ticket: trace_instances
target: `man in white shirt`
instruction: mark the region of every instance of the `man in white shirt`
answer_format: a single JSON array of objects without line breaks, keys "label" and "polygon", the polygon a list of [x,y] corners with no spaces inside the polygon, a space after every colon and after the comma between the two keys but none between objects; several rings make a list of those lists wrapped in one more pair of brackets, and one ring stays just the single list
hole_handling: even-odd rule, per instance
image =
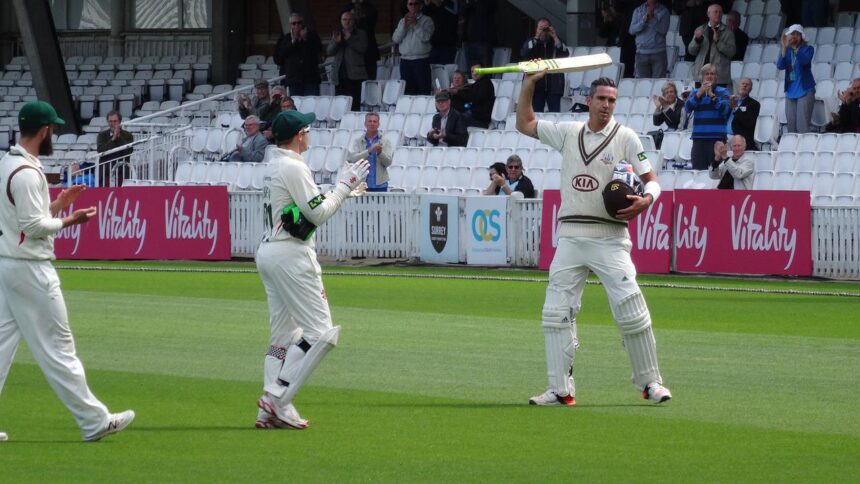
[{"label": "man in white shirt", "polygon": [[720,141],[716,142],[714,148],[715,158],[709,173],[710,178],[720,180],[717,189],[753,190],[755,159],[750,154],[745,152],[746,148],[746,141],[742,135],[736,134],[730,138],[732,156],[728,155],[727,145]]},{"label": "man in white shirt", "polygon": [[401,78],[406,82],[405,95],[429,95],[431,90],[429,55],[432,47],[430,43],[435,27],[432,19],[421,12],[424,5],[423,0],[407,0],[407,6],[408,12],[398,23],[392,35],[392,41],[398,45],[400,56],[400,70]]},{"label": "man in white shirt", "polygon": [[[55,258],[53,241],[54,235],[65,227],[85,223],[96,215],[96,207],[76,209],[59,219],[58,214],[72,205],[85,188],[81,184],[62,191],[51,203],[47,183],[38,156],[52,155],[51,137],[54,125],[65,124],[50,104],[34,100],[24,105],[19,112],[20,141],[0,161],[0,184],[2,191],[0,198],[0,391],[3,386],[22,335],[52,388],[73,415],[85,441],[95,441],[123,429],[131,423],[135,415],[131,409],[114,415],[90,392],[81,361],[78,359],[58,276],[51,262]],[[2,441],[9,437],[0,432]]]},{"label": "man in white shirt", "polygon": [[[586,101],[590,110],[587,123],[538,121],[531,103],[535,85],[547,72],[543,72],[524,76],[517,107],[516,128],[522,133],[537,139],[561,152],[561,204],[559,212],[558,246],[549,271],[549,279],[542,314],[548,377],[548,390],[528,400],[533,405],[572,405],[576,404],[573,374],[574,353],[577,347],[576,319],[588,273],[592,271],[598,276],[605,290],[633,370],[633,382],[644,398],[657,405],[672,398],[669,390],[663,386],[656,355],[656,344],[652,330],[650,314],[636,279],[636,271],[630,255],[631,243],[627,223],[654,203],[660,194],[659,184],[636,133],[618,124],[613,117],[617,94],[615,82],[608,78],[600,78],[592,82]],[[643,196],[629,195],[631,206],[609,214],[604,205],[602,190],[613,180],[615,165],[626,160],[645,185]]]}]

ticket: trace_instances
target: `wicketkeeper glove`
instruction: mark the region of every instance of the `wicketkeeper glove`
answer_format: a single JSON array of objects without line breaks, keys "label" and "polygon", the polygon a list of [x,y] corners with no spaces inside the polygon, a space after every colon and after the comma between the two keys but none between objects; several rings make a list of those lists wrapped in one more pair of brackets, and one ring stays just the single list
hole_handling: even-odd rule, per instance
[{"label": "wicketkeeper glove", "polygon": [[367,190],[367,186],[366,182],[361,182],[355,189],[350,192],[349,197],[352,198],[359,197],[363,195],[366,191]]},{"label": "wicketkeeper glove", "polygon": [[367,177],[369,170],[369,162],[366,160],[361,160],[351,164],[345,163],[341,170],[341,175],[338,182],[346,185],[352,193]]}]

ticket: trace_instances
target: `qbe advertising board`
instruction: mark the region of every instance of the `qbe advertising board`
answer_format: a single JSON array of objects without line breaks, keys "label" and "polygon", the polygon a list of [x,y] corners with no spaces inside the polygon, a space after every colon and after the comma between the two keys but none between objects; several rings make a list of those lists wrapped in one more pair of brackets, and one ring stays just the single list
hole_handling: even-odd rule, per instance
[{"label": "qbe advertising board", "polygon": [[479,197],[467,197],[465,207],[466,232],[464,236],[466,240],[466,264],[485,265],[507,265],[507,231],[506,216],[507,197],[491,196],[483,196]]},{"label": "qbe advertising board", "polygon": [[420,234],[419,239],[420,259],[425,262],[440,263],[459,263],[459,229],[458,196],[425,195],[420,197]]}]

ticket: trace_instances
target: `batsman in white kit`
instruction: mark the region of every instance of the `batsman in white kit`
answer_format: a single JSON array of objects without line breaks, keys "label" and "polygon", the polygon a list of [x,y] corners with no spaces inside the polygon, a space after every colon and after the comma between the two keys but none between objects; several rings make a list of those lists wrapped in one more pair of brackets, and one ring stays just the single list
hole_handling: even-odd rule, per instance
[{"label": "batsman in white kit", "polygon": [[[84,190],[84,186],[74,186],[62,191],[54,201],[50,201],[48,185],[38,156],[49,156],[52,152],[51,138],[54,124],[65,124],[50,104],[40,101],[33,101],[24,105],[19,112],[20,141],[0,161],[0,312],[0,392],[9,372],[19,341],[23,337],[51,387],[75,418],[85,441],[95,441],[123,429],[131,423],[135,415],[131,409],[114,415],[90,392],[81,361],[77,356],[58,276],[51,262],[55,258],[53,236],[65,227],[85,223],[96,215],[96,207],[78,209],[63,218],[55,218],[60,211],[69,207]],[[0,440],[7,440],[8,436],[0,431]]]},{"label": "batsman in white kit", "polygon": [[279,428],[302,429],[308,428],[308,421],[301,418],[292,402],[298,392],[327,353],[337,344],[340,327],[333,325],[314,245],[313,234],[316,228],[330,218],[347,198],[363,195],[367,186],[364,182],[370,166],[365,159],[343,167],[337,184],[329,193],[322,194],[313,179],[312,173],[301,155],[308,147],[310,126],[315,119],[315,114],[284,110],[272,121],[272,132],[278,146],[272,150],[270,163],[264,176],[263,205],[266,232],[256,255],[256,264],[267,294],[271,329],[271,336],[264,362],[264,391],[258,402],[258,414],[255,426],[263,429]]},{"label": "batsman in white kit", "polygon": [[[663,386],[657,360],[655,339],[652,331],[650,314],[636,279],[636,271],[630,256],[632,245],[627,227],[627,222],[649,207],[660,196],[660,187],[639,139],[634,131],[617,123],[613,117],[617,93],[614,81],[605,77],[593,81],[586,102],[590,110],[587,123],[537,121],[531,101],[536,82],[545,75],[545,71],[525,75],[517,107],[516,126],[521,133],[538,139],[562,153],[561,180],[561,205],[559,211],[558,247],[549,270],[549,279],[542,315],[549,389],[529,400],[532,405],[574,405],[576,401],[573,373],[574,356],[578,345],[576,318],[589,271],[595,271],[607,293],[612,313],[618,327],[633,370],[633,383],[645,399],[657,404],[671,399],[671,393]],[[644,185],[644,194],[627,196],[633,203],[611,215],[604,206],[603,189],[612,181],[616,165],[622,161],[630,163]]]}]

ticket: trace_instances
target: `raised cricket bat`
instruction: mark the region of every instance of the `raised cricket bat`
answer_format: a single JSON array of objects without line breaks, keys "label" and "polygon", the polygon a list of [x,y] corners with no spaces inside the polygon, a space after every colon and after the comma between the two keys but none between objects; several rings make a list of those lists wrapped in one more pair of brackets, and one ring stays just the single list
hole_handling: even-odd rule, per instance
[{"label": "raised cricket bat", "polygon": [[479,75],[485,75],[509,73],[513,72],[534,73],[541,71],[545,69],[549,73],[559,73],[581,71],[585,71],[611,65],[613,62],[609,55],[604,53],[589,55],[521,62],[514,64],[505,66],[495,67],[479,68],[475,69],[475,73]]}]

